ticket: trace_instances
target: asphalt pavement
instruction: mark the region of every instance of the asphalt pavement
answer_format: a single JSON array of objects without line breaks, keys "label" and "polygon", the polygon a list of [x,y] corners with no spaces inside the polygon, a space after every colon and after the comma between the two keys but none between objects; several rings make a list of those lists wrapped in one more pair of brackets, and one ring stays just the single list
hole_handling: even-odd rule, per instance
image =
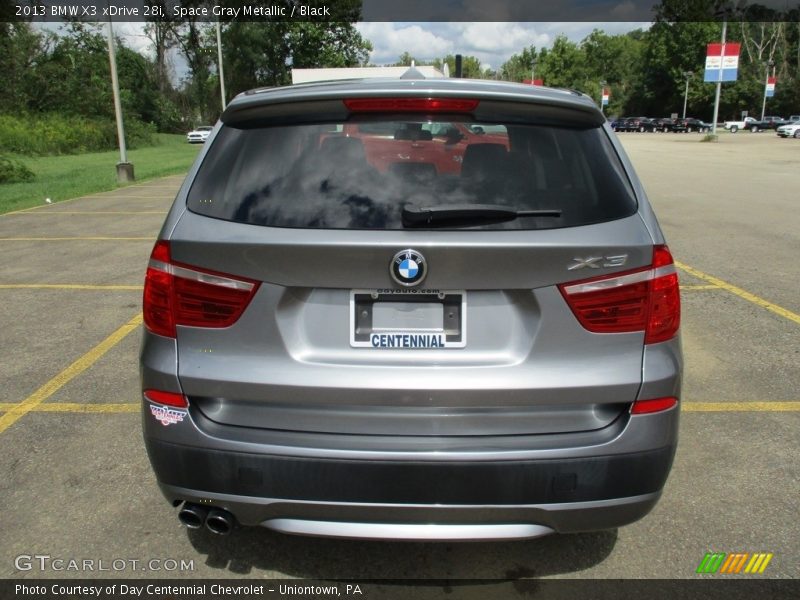
[{"label": "asphalt pavement", "polygon": [[[699,134],[620,134],[652,201],[681,272],[683,311],[682,331],[686,362],[680,446],[662,500],[647,518],[619,530],[549,537],[513,543],[436,544],[347,541],[292,537],[258,529],[238,530],[226,538],[184,529],[158,490],[141,441],[137,357],[141,328],[141,286],[151,246],[182,179],[175,176],[74,200],[0,216],[0,283],[2,344],[0,414],[0,578],[83,577],[210,577],[378,579],[633,578],[697,578],[695,571],[707,552],[766,552],[774,555],[761,578],[800,578],[800,468],[797,461],[800,448],[800,212],[798,193],[799,141],[743,132],[721,135],[719,143],[701,143]],[[91,560],[92,569],[64,570],[69,560]],[[524,595],[525,588],[517,586],[508,593]]]}]

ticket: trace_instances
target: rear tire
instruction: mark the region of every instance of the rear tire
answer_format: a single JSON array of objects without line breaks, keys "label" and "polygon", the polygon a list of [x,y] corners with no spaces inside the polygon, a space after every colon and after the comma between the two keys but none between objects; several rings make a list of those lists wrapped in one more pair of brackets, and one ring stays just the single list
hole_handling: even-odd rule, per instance
[{"label": "rear tire", "polygon": [[751,134],[752,133],[756,133],[759,131],[759,127],[754,125],[750,127]]},{"label": "rear tire", "polygon": [[692,133],[693,130],[691,126],[687,127],[687,133]]},{"label": "rear tire", "polygon": [[640,126],[639,131],[640,133],[644,133],[646,129],[644,126]]},{"label": "rear tire", "polygon": [[738,130],[738,126],[734,125],[730,127],[730,132],[732,133],[736,133]]},{"label": "rear tire", "polygon": [[793,135],[793,138],[798,139],[800,139],[800,129],[799,129],[795,131]]}]

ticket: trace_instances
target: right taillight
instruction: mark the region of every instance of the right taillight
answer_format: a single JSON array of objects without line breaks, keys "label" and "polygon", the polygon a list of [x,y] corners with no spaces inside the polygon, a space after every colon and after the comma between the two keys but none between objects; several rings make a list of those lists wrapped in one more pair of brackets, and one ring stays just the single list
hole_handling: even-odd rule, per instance
[{"label": "right taillight", "polygon": [[679,400],[675,397],[663,397],[663,398],[636,400],[632,405],[630,410],[631,414],[650,414],[667,410],[677,406]]},{"label": "right taillight", "polygon": [[662,342],[670,339],[676,335],[680,322],[680,303],[678,279],[671,254],[665,245],[654,246],[652,265],[641,269],[559,285],[559,289],[578,320],[585,329],[597,333],[620,333],[644,331],[646,344]]},{"label": "right taillight", "polygon": [[146,327],[155,334],[175,338],[177,325],[212,328],[228,327],[238,320],[258,288],[258,282],[205,270],[171,261],[169,241],[159,240],[153,249],[146,274],[143,298],[143,316]]}]

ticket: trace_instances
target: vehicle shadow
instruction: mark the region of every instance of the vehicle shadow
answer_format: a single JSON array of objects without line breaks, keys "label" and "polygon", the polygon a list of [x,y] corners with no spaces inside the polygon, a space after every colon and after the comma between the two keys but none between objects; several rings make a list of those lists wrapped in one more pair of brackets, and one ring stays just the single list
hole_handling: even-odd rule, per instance
[{"label": "vehicle shadow", "polygon": [[403,579],[449,580],[454,579],[492,580],[503,579],[517,580],[582,571],[600,563],[612,552],[617,540],[617,529],[589,533],[549,536],[530,540],[507,542],[444,543],[389,542],[344,540],[290,536],[258,528],[240,528],[225,536],[217,536],[205,530],[187,530],[188,539],[197,552],[206,556],[205,564],[212,569],[218,569],[220,578],[262,572],[264,576],[277,578],[394,580]]}]

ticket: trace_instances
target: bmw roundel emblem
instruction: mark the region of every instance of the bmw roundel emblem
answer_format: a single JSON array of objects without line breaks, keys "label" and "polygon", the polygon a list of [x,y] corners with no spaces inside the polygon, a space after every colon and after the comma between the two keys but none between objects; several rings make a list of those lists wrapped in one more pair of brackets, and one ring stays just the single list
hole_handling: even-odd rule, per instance
[{"label": "bmw roundel emblem", "polygon": [[395,254],[390,265],[390,273],[393,279],[401,285],[409,287],[419,284],[425,277],[427,273],[427,264],[424,257],[417,251],[410,249],[406,249]]}]

